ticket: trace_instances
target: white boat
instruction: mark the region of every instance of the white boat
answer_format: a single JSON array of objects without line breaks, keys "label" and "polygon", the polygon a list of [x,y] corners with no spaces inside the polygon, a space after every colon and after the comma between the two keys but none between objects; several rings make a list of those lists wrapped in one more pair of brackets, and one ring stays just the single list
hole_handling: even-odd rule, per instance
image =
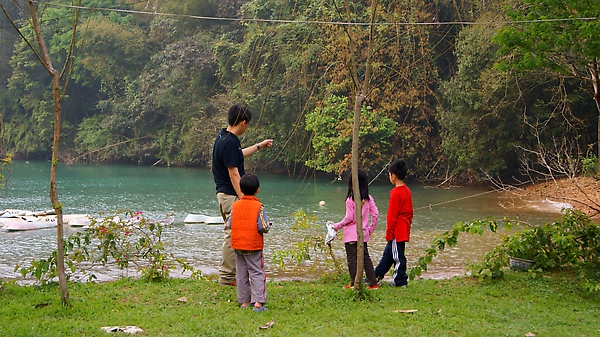
[{"label": "white boat", "polygon": [[184,223],[190,223],[188,224],[199,223],[205,223],[208,216],[200,214],[188,214],[184,220]]},{"label": "white boat", "polygon": [[212,217],[208,217],[205,222],[207,224],[224,224],[224,221],[222,217],[220,216],[216,216]]},{"label": "white boat", "polygon": [[[36,212],[26,212],[27,215],[10,217],[0,218],[0,223],[5,231],[24,231],[40,229],[52,228],[57,226],[57,220],[56,215],[35,215]],[[89,228],[94,218],[86,214],[63,214],[63,223],[71,227]],[[153,220],[148,221],[165,226],[173,224],[175,219],[171,216],[165,216],[164,218]],[[116,217],[113,221],[120,221],[120,218]],[[96,222],[101,222],[105,219],[97,219]],[[15,214],[22,214],[20,213],[12,212]],[[136,221],[130,219],[128,221]]]},{"label": "white boat", "polygon": [[86,214],[74,214],[72,215],[63,215],[63,222],[71,227],[85,227],[90,225],[93,219],[92,217]]},{"label": "white boat", "polygon": [[224,222],[222,217],[220,216],[210,216],[199,214],[188,214],[184,220],[185,225],[186,224],[197,224],[201,223],[208,224],[223,224]]},{"label": "white boat", "polygon": [[[101,224],[106,221],[111,221],[117,223],[121,223],[128,225],[137,225],[141,223],[141,219],[136,217],[132,218],[123,219],[119,216],[115,216],[112,218],[98,218],[94,219],[88,216],[87,222],[84,222],[82,218],[72,220],[68,223],[72,227],[80,227],[84,229],[89,229],[93,221],[95,225],[96,224]],[[164,226],[172,225],[175,220],[173,216],[167,215],[160,219],[155,220],[151,219],[146,220],[146,223],[151,223],[159,225]],[[74,224],[73,221],[79,221],[79,224]]]},{"label": "white boat", "polygon": [[57,220],[55,216],[51,217],[40,217],[30,216],[26,217],[24,216],[19,218],[8,218],[11,220],[1,219],[4,224],[3,230],[8,231],[24,231],[40,229],[52,228],[57,226]]},{"label": "white boat", "polygon": [[[5,231],[24,231],[49,228],[57,227],[57,220],[56,215],[41,216],[31,215],[25,215],[25,216],[6,218],[0,218],[0,223]],[[91,218],[86,214],[73,214],[71,215],[63,215],[63,223],[73,227],[82,227],[87,225],[91,222]]]},{"label": "white boat", "polygon": [[151,222],[165,226],[171,225],[175,222],[174,217],[166,215],[164,218],[156,220],[151,220]]},{"label": "white boat", "polygon": [[18,217],[25,216],[28,211],[15,209],[6,209],[0,216],[0,218],[14,218]]},{"label": "white boat", "polygon": [[43,216],[56,215],[54,208],[49,210],[33,211],[26,211],[25,216]]},{"label": "white boat", "polygon": [[0,218],[16,218],[24,216],[40,216],[55,215],[55,211],[53,209],[49,210],[34,211],[15,209],[7,209],[0,213]]}]

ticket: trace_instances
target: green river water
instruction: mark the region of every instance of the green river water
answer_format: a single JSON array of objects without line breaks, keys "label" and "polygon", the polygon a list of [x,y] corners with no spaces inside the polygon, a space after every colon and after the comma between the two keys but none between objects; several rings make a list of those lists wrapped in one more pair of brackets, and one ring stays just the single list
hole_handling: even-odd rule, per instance
[{"label": "green river water", "polygon": [[[184,257],[205,274],[215,274],[218,269],[222,239],[222,225],[184,225],[183,221],[188,212],[217,216],[218,211],[212,174],[209,170],[197,168],[180,168],[148,167],[124,165],[60,164],[58,170],[59,201],[64,205],[65,214],[88,214],[96,217],[99,213],[120,210],[140,211],[152,218],[159,218],[172,213],[176,223],[165,232],[163,241],[176,256]],[[534,223],[552,221],[560,216],[557,206],[543,201],[525,201],[481,187],[465,187],[445,189],[431,188],[415,183],[408,183],[412,191],[415,211],[410,242],[407,247],[409,266],[430,243],[434,235],[452,227],[455,222],[472,220],[489,216],[518,218]],[[325,234],[325,221],[341,221],[345,212],[346,182],[307,176],[295,177],[257,172],[261,182],[260,198],[273,225],[272,231],[265,236],[265,254],[268,277],[272,279],[300,279],[313,278],[328,270],[303,268],[283,271],[270,263],[270,257],[276,251],[289,248],[299,240],[298,233],[293,232],[291,214],[298,210],[317,216]],[[49,162],[16,161],[7,188],[0,190],[0,209],[46,210],[51,208],[49,197]],[[23,232],[0,232],[0,278],[18,278],[13,270],[16,263],[26,263],[33,258],[46,257],[56,246],[56,233],[54,229]],[[437,278],[463,274],[466,260],[473,261],[497,244],[500,235],[485,235],[476,237],[464,236],[457,247],[440,254],[424,277]],[[369,246],[372,259],[377,263],[384,244],[385,219],[390,185],[383,173],[369,188],[380,212],[380,221]],[[337,258],[345,267],[345,259],[342,240],[336,239],[332,244]],[[99,279],[111,279],[120,274],[109,266],[102,271]],[[321,201],[326,202],[324,207],[318,206]],[[66,228],[67,236],[72,229]]]}]

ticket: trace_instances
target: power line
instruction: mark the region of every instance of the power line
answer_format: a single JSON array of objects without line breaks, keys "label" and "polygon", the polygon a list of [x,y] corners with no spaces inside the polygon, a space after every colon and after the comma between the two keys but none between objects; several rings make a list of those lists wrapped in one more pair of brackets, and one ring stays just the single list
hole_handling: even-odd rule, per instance
[{"label": "power line", "polygon": [[[32,2],[51,6],[87,10],[96,10],[118,12],[122,13],[152,15],[165,16],[205,20],[218,21],[243,22],[281,23],[313,24],[324,25],[355,26],[368,26],[372,23],[356,22],[347,22],[325,21],[269,19],[247,18],[238,18],[218,17],[202,16],[182,14],[164,13],[154,11],[152,12],[126,9],[106,8],[81,6],[47,3],[49,2],[32,1]],[[430,22],[376,22],[372,25],[379,26],[429,26],[452,25],[497,25],[522,24],[548,22],[590,21],[600,20],[600,17],[587,17],[585,18],[556,18],[533,20],[510,21],[502,22],[474,22],[470,21]]]}]

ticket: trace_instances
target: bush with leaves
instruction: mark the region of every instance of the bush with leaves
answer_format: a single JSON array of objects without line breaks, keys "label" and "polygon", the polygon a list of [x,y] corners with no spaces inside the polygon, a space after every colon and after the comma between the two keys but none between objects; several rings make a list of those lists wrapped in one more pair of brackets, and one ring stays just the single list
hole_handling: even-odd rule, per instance
[{"label": "bush with leaves", "polygon": [[481,262],[472,265],[470,269],[473,276],[478,276],[484,278],[497,278],[503,276],[503,269],[508,266],[510,257],[526,258],[535,262],[533,269],[544,270],[551,270],[563,267],[569,267],[578,271],[581,275],[582,285],[585,290],[592,292],[600,292],[600,276],[598,272],[600,265],[600,225],[595,223],[581,211],[571,210],[565,210],[560,220],[540,226],[534,226],[512,234],[502,239],[503,243],[484,256]]},{"label": "bush with leaves", "polygon": [[0,188],[5,186],[8,180],[8,178],[12,172],[12,158],[10,154],[6,154],[4,158],[0,158]]},{"label": "bush with leaves", "polygon": [[[294,221],[291,228],[293,232],[300,235],[300,240],[294,243],[291,249],[283,250],[278,250],[273,257],[273,261],[279,268],[283,269],[287,267],[298,266],[308,261],[312,261],[312,268],[316,268],[317,264],[328,264],[326,252],[328,252],[333,262],[334,266],[337,271],[341,270],[334,255],[330,244],[325,246],[324,241],[325,238],[322,232],[323,225],[317,223],[318,218],[315,216],[308,215],[303,211],[299,210],[291,215]],[[323,259],[318,258],[323,254]]]},{"label": "bush with leaves", "polygon": [[[429,265],[437,254],[442,251],[447,247],[452,247],[457,245],[460,233],[466,233],[482,235],[486,228],[489,228],[492,232],[496,232],[498,227],[498,220],[492,218],[480,219],[469,222],[457,222],[452,229],[445,232],[439,237],[435,237],[430,247],[425,250],[425,254],[418,258],[417,265],[413,267],[407,272],[410,280],[420,277],[423,271],[427,271]],[[504,218],[502,221],[506,227],[510,227],[514,224],[519,222]]]},{"label": "bush with leaves", "polygon": [[[81,231],[71,234],[65,242],[65,263],[68,267],[67,276],[68,280],[85,278],[89,281],[97,278],[93,272],[94,267],[100,265],[113,265],[122,271],[127,271],[131,264],[135,266],[137,272],[141,273],[143,279],[158,281],[169,276],[169,272],[178,267],[185,271],[190,271],[193,277],[199,276],[199,272],[194,270],[184,258],[177,258],[171,253],[166,252],[162,237],[163,230],[170,224],[165,221],[148,219],[140,212],[119,212],[126,214],[122,217],[116,213],[100,219],[93,219],[87,231]],[[15,272],[19,271],[23,277],[29,275],[44,283],[54,280],[57,275],[56,271],[57,253],[55,249],[47,259],[33,260],[28,267],[15,266]]]},{"label": "bush with leaves", "polygon": [[594,177],[598,175],[598,159],[595,155],[591,154],[586,157],[582,159],[581,160],[583,175],[586,177]]}]

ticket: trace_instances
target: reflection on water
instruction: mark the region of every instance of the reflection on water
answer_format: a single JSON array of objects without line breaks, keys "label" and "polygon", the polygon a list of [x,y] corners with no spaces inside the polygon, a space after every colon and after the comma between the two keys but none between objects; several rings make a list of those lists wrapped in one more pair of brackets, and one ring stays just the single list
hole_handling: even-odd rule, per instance
[{"label": "reflection on water", "polygon": [[[198,213],[214,216],[218,214],[211,172],[202,169],[99,165],[60,165],[58,172],[58,184],[59,198],[67,214],[87,213],[91,215],[123,209],[135,211],[141,210],[149,217],[159,218],[168,213],[174,215],[177,223],[163,233],[163,240],[174,256],[187,258],[193,267],[207,274],[216,274],[219,266],[222,238],[222,227],[218,225],[184,225],[183,220],[188,213]],[[415,212],[411,241],[406,247],[409,266],[416,261],[435,236],[450,228],[458,221],[467,221],[489,216],[517,218],[536,224],[554,220],[559,216],[555,204],[544,208],[529,207],[528,203],[482,188],[471,187],[446,189],[426,188],[417,184],[409,184],[413,193]],[[331,268],[317,264],[318,268],[314,270],[305,266],[299,270],[279,271],[269,259],[277,250],[290,249],[300,238],[291,229],[292,223],[291,214],[299,209],[318,217],[325,235],[325,221],[340,221],[344,215],[345,182],[322,179],[297,179],[279,175],[260,173],[261,191],[258,196],[264,204],[270,219],[274,225],[271,232],[265,235],[265,254],[269,278],[282,279],[313,278]],[[40,210],[51,208],[48,195],[49,164],[44,162],[15,162],[9,188],[0,190],[0,209],[17,209]],[[54,228],[29,232],[0,232],[0,278],[13,278],[19,276],[13,272],[16,263],[26,264],[33,259],[46,258],[56,245],[56,233]],[[437,256],[424,277],[437,278],[464,274],[465,261],[475,261],[499,242],[500,235],[487,234],[482,236],[461,235],[458,247],[448,249]],[[371,184],[370,191],[380,211],[380,221],[369,247],[371,258],[377,263],[384,247],[385,217],[390,186],[387,180]],[[340,238],[332,244],[337,261],[346,269],[344,246]],[[109,279],[119,274],[109,267],[102,270],[100,280]],[[321,201],[326,202],[324,207],[318,206]],[[73,230],[66,228],[67,235]]]}]

